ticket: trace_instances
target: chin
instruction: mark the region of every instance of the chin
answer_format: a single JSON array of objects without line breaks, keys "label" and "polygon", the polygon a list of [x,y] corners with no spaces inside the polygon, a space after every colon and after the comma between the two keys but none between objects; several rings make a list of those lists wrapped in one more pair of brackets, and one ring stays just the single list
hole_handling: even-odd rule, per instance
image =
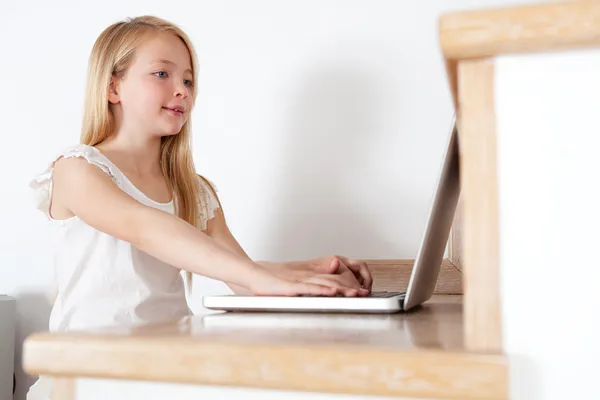
[{"label": "chin", "polygon": [[173,131],[168,130],[163,132],[161,136],[173,136],[179,134],[179,132],[182,130],[180,129],[176,131],[172,130]]},{"label": "chin", "polygon": [[164,127],[164,129],[162,129],[162,136],[171,136],[176,135],[181,132],[182,127],[180,126],[177,127],[173,126],[171,127]]}]

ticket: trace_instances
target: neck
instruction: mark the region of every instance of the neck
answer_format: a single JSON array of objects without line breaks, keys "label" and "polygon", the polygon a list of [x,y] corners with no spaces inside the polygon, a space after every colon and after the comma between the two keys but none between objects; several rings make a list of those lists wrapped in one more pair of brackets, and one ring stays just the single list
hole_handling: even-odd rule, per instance
[{"label": "neck", "polygon": [[132,172],[142,174],[146,174],[160,171],[161,137],[148,134],[148,132],[118,124],[116,132],[110,137],[98,146],[101,150],[106,150],[116,156],[126,169]]}]

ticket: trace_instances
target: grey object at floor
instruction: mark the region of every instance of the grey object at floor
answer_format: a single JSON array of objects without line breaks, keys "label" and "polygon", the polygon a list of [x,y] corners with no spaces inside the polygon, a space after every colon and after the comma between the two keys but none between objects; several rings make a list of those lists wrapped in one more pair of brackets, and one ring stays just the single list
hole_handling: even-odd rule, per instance
[{"label": "grey object at floor", "polygon": [[15,349],[15,325],[16,303],[14,298],[4,295],[0,295],[0,400],[13,400],[14,359]]}]

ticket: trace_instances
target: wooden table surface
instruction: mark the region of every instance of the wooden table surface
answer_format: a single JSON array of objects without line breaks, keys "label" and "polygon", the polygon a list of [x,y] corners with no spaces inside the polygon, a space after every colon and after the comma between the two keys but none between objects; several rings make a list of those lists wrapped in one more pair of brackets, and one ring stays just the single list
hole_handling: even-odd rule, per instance
[{"label": "wooden table surface", "polygon": [[496,354],[481,354],[464,352],[462,344],[462,296],[440,295],[411,312],[387,315],[333,314],[221,313],[191,317],[169,323],[101,329],[90,332],[42,333],[30,336],[24,344],[24,367],[28,373],[58,376],[93,377],[254,387],[321,392],[454,399],[505,399],[507,372],[504,357]]}]

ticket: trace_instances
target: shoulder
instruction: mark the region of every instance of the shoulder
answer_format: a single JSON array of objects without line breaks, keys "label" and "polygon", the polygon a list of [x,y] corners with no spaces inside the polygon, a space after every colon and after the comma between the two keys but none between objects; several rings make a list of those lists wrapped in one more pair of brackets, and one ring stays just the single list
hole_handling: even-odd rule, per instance
[{"label": "shoulder", "polygon": [[64,171],[74,171],[77,173],[97,173],[98,169],[108,175],[115,181],[118,175],[116,167],[95,147],[84,144],[78,144],[65,148],[60,152],[51,165],[57,173]]},{"label": "shoulder", "polygon": [[117,171],[113,165],[94,147],[83,144],[77,144],[65,148],[53,155],[49,161],[46,167],[42,172],[35,174],[29,182],[29,186],[33,193],[37,208],[47,213],[49,209],[50,201],[54,184],[58,181],[71,182],[76,180],[83,182],[92,174],[98,174],[99,171],[107,175],[119,186],[119,179]]},{"label": "shoulder", "polygon": [[217,195],[218,190],[216,185],[212,181],[201,175],[198,175],[199,183],[199,194],[198,192],[200,202],[204,203],[213,208],[220,208],[220,202],[218,194]]},{"label": "shoulder", "polygon": [[60,157],[55,162],[53,168],[53,177],[55,184],[58,182],[65,181],[75,183],[79,181],[84,181],[90,177],[96,175],[110,175],[105,173],[95,164],[90,162],[84,158],[80,157]]},{"label": "shoulder", "polygon": [[218,192],[217,186],[214,184],[215,183],[204,176],[199,174],[198,173],[198,177],[200,182],[201,188],[206,189],[212,189],[215,193]]},{"label": "shoulder", "polygon": [[198,226],[203,230],[207,228],[207,223],[215,217],[217,210],[221,208],[221,204],[217,194],[217,190],[216,186],[212,181],[201,175],[198,175],[199,183],[198,203],[200,212],[199,217],[200,218]]},{"label": "shoulder", "polygon": [[[44,172],[51,172],[61,161],[69,159],[80,159],[92,164],[108,164],[106,159],[102,155],[95,147],[84,144],[76,144],[61,149],[53,154],[47,162],[47,166]],[[78,164],[78,162],[70,162],[66,164]]]}]

